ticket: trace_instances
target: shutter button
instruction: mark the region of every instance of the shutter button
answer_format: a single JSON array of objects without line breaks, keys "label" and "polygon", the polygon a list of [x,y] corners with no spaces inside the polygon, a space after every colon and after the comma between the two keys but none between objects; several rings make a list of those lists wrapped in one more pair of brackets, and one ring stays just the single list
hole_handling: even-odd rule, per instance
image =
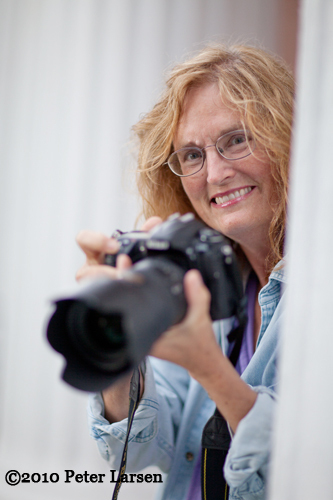
[{"label": "shutter button", "polygon": [[185,456],[186,456],[186,460],[189,461],[193,461],[194,457],[193,453],[191,452],[187,452]]}]

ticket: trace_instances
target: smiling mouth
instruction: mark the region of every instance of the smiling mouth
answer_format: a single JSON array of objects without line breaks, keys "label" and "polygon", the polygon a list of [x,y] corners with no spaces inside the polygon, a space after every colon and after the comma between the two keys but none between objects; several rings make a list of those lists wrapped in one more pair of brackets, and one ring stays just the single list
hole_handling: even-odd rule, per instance
[{"label": "smiling mouth", "polygon": [[255,187],[247,187],[239,190],[236,190],[232,192],[227,195],[222,196],[218,196],[212,199],[211,201],[216,204],[224,204],[231,201],[241,197],[247,194],[252,191]]}]

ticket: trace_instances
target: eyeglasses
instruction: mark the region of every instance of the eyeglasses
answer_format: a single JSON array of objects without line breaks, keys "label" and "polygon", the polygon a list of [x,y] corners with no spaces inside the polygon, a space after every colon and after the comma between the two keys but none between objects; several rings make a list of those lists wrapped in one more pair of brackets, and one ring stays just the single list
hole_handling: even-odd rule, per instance
[{"label": "eyeglasses", "polygon": [[173,152],[166,163],[174,174],[181,177],[190,176],[196,174],[203,168],[206,157],[205,150],[210,147],[215,147],[218,153],[224,158],[228,160],[235,160],[244,158],[252,154],[255,148],[255,141],[250,132],[242,130],[236,130],[227,133],[218,138],[215,144],[204,147],[206,148],[190,147],[186,147]]}]

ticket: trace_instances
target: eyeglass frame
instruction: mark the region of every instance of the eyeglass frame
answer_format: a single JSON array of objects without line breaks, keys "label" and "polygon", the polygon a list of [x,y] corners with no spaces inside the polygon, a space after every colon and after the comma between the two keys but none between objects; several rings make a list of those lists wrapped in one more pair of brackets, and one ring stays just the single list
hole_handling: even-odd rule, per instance
[{"label": "eyeglass frame", "polygon": [[[194,175],[201,171],[203,169],[206,158],[205,150],[211,147],[215,147],[216,150],[220,156],[227,160],[231,161],[243,159],[251,155],[256,147],[256,143],[254,138],[252,138],[253,142],[254,142],[254,146],[250,152],[243,156],[236,158],[227,158],[221,153],[217,147],[217,142],[225,136],[231,134],[239,132],[245,133],[247,138],[248,132],[250,136],[250,132],[247,130],[241,129],[238,129],[227,132],[218,138],[215,143],[202,148],[196,147],[198,146],[180,148],[172,153],[171,154],[168,159],[163,165],[168,165],[173,174],[179,177],[186,177]],[[200,151],[203,159],[201,167],[196,171],[192,173],[188,174],[179,174],[175,172],[171,167],[169,163],[169,159],[175,154],[186,149],[192,149]]]}]

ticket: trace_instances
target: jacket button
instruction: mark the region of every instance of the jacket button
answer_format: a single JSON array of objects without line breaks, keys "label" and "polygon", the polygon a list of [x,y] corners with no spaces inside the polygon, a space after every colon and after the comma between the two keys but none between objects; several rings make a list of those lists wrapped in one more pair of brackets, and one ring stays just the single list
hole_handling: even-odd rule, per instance
[{"label": "jacket button", "polygon": [[191,452],[187,452],[185,456],[187,461],[193,461],[194,457],[193,453]]}]

